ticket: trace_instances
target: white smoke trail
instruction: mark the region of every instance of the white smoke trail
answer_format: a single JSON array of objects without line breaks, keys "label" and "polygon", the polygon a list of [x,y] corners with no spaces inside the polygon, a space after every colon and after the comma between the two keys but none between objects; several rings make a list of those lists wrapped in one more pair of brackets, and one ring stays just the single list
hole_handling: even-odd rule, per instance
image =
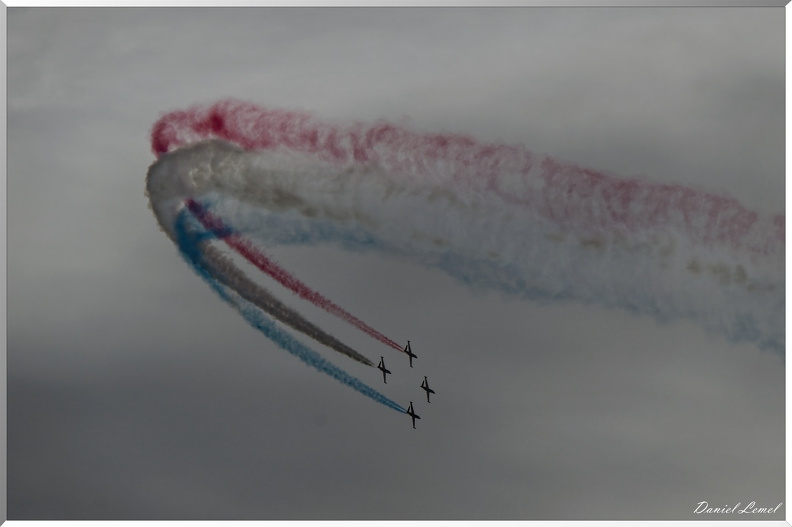
[{"label": "white smoke trail", "polygon": [[[503,163],[491,169],[497,172],[497,193],[471,183],[450,162],[420,165],[402,158],[387,161],[337,162],[321,156],[298,151],[244,151],[220,140],[198,143],[163,155],[153,167],[150,178],[158,182],[151,192],[167,226],[169,212],[166,203],[181,196],[205,196],[213,202],[212,209],[235,230],[269,243],[307,243],[331,239],[345,247],[401,255],[425,265],[439,267],[471,286],[494,288],[537,301],[567,299],[647,314],[664,321],[689,318],[711,332],[720,333],[736,341],[749,341],[781,353],[784,345],[784,245],[774,246],[765,233],[773,232],[775,219],[758,217],[740,234],[740,245],[707,237],[717,227],[705,208],[715,198],[701,197],[701,217],[691,217],[690,206],[663,211],[663,220],[639,229],[609,228],[578,221],[585,210],[586,218],[603,214],[610,203],[601,189],[575,191],[586,197],[584,206],[557,193],[547,198],[547,182],[533,173],[520,172]],[[626,214],[660,217],[651,199],[654,186],[634,187]],[[558,207],[577,207],[556,215],[572,219],[560,221],[545,211]],[[152,177],[162,170],[168,177]]]},{"label": "white smoke trail", "polygon": [[[265,288],[252,281],[230,260],[224,256],[216,249],[208,245],[203,248],[205,259],[204,265],[213,276],[222,278],[224,285],[237,292],[241,297],[257,306],[276,319],[313,338],[317,341],[357,361],[370,366],[374,365],[369,359],[305,319],[302,315],[281,302]],[[161,227],[173,241],[178,242],[175,228],[177,216],[185,199],[198,193],[201,182],[211,178],[211,174],[203,173],[199,170],[188,169],[187,175],[179,171],[184,165],[173,163],[174,159],[184,153],[189,157],[192,150],[188,149],[178,155],[165,155],[150,168],[147,178],[147,193],[150,198],[150,202]]]}]

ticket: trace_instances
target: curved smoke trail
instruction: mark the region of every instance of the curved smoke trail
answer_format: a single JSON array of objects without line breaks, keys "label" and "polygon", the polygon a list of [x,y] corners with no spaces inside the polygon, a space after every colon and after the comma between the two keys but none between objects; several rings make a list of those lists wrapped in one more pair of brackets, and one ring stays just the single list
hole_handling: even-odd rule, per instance
[{"label": "curved smoke trail", "polygon": [[[714,333],[782,353],[784,345],[784,215],[762,216],[741,206],[736,200],[684,187],[620,178],[534,154],[520,146],[481,144],[470,138],[451,134],[420,134],[387,123],[335,125],[301,112],[271,110],[235,100],[166,114],[152,128],[152,149],[160,158],[150,169],[148,186],[153,208],[164,227],[175,222],[174,204],[190,196],[204,204],[204,226],[257,266],[297,292],[332,313],[331,303],[256,252],[251,240],[271,244],[302,244],[331,241],[351,250],[371,250],[404,257],[442,270],[472,286],[494,288],[536,301],[570,300],[650,315],[661,321],[687,319]],[[348,322],[360,321],[349,314]]]},{"label": "curved smoke trail", "polygon": [[228,274],[218,268],[218,264],[222,259],[208,247],[204,246],[214,233],[201,232],[188,227],[187,210],[183,209],[177,215],[174,227],[176,242],[184,258],[199,276],[203,278],[223,300],[235,307],[250,324],[287,351],[307,364],[345,384],[376,401],[402,413],[406,413],[405,409],[328,361],[316,352],[306,347],[293,337],[279,328],[253,305],[244,300],[244,295],[237,294],[241,290],[238,284],[228,278]]},{"label": "curved smoke trail", "polygon": [[[261,252],[249,241],[237,235],[221,236],[227,245],[243,256],[251,263],[297,294],[301,297],[324,309],[328,312],[348,322],[369,335],[397,350],[403,351],[399,344],[367,325],[359,319],[317,292],[311,289]],[[214,215],[191,199],[187,199],[186,205],[206,228],[217,234],[224,232],[226,228],[221,219]],[[367,359],[363,361],[368,365],[373,366]]]}]

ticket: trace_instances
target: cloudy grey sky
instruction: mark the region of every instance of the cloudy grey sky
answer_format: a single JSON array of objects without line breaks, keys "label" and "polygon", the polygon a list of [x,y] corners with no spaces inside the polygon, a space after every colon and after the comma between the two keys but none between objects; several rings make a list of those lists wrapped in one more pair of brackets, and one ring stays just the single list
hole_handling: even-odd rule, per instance
[{"label": "cloudy grey sky", "polygon": [[[457,132],[486,141],[516,143],[584,166],[731,195],[759,213],[784,211],[784,17],[782,9],[538,9],[88,9],[10,8],[8,14],[8,515],[9,519],[718,519],[694,514],[697,503],[775,506],[784,499],[784,374],[782,357],[747,344],[734,344],[683,321],[662,325],[651,319],[577,304],[537,305],[490,291],[471,291],[441,272],[372,254],[351,254],[335,248],[274,248],[272,256],[306,282],[395,339],[411,339],[419,359],[411,371],[395,353],[386,357],[400,398],[428,374],[437,393],[418,425],[306,367],[253,330],[188,269],[153,217],[143,193],[145,171],[154,160],[147,141],[151,124],[164,112],[231,96],[275,108],[306,110],[342,122],[385,118],[424,132]],[[324,328],[372,358],[389,353],[383,346],[280,291],[280,295]],[[316,345],[328,357],[375,387],[380,373],[341,359]]]}]

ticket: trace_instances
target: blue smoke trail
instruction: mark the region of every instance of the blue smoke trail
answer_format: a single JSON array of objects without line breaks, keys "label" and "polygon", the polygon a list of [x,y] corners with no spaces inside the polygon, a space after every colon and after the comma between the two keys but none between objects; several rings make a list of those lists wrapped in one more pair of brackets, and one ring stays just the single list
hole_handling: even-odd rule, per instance
[{"label": "blue smoke trail", "polygon": [[406,413],[406,409],[325,359],[318,353],[305,346],[289,334],[278,327],[275,322],[267,317],[257,308],[245,300],[229,293],[228,289],[213,276],[208,269],[199,245],[215,235],[205,231],[188,230],[187,225],[189,218],[187,209],[183,209],[179,213],[175,222],[175,231],[177,244],[184,259],[198,275],[202,277],[223,300],[235,307],[250,325],[257,329],[276,344],[309,365],[350,387],[373,400],[402,413]]},{"label": "blue smoke trail", "polygon": [[[322,243],[333,243],[345,250],[363,252],[370,251],[418,262],[424,266],[442,270],[469,288],[492,289],[539,303],[575,300],[588,304],[623,309],[636,315],[651,315],[659,322],[670,323],[674,318],[667,308],[674,299],[662,297],[662,292],[649,287],[629,290],[617,281],[601,294],[590,297],[577,295],[572,281],[555,280],[550,285],[530,281],[530,275],[513,262],[481,258],[467,251],[461,251],[453,246],[435,246],[411,240],[387,240],[356,220],[335,221],[314,217],[306,217],[294,210],[281,211],[266,211],[239,203],[232,198],[215,198],[210,202],[231,229],[268,245],[301,246],[315,246]],[[679,302],[673,309],[686,317],[703,322],[704,326],[720,326],[720,331],[735,342],[756,342],[760,348],[784,353],[784,332],[761,331],[769,322],[757,315],[767,310],[736,314],[731,324],[719,325],[718,313],[696,313],[686,302]],[[626,251],[620,253],[614,250],[609,264],[622,268],[641,267],[634,262],[640,257]],[[582,256],[567,262],[570,276],[584,276],[589,261]],[[739,305],[740,299],[738,292],[724,288],[720,291],[725,305]],[[783,295],[772,297],[777,301],[776,317],[784,317]],[[545,248],[552,251],[552,245],[545,241]],[[618,294],[620,286],[625,289],[625,294]]]}]

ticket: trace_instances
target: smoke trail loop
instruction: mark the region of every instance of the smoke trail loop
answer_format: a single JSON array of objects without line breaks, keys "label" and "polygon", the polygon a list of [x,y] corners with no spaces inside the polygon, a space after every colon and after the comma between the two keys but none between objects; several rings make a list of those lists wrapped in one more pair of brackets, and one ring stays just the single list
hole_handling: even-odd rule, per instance
[{"label": "smoke trail loop", "polygon": [[[651,316],[660,322],[690,320],[711,334],[783,353],[785,341],[784,300],[785,217],[749,211],[735,199],[690,188],[616,176],[532,153],[522,145],[493,145],[455,134],[422,134],[383,121],[342,126],[323,121],[307,113],[267,109],[248,103],[229,100],[166,114],[152,128],[152,148],[159,158],[150,168],[146,189],[161,227],[178,243],[177,218],[182,204],[203,229],[291,291],[395,350],[401,346],[308,286],[264,254],[257,244],[302,244],[333,243],[350,251],[371,251],[442,270],[469,287],[494,289],[535,302],[571,301]],[[248,278],[208,242],[194,240],[183,244],[200,244],[201,265],[210,279],[235,293],[235,305],[251,323],[285,348],[294,345],[242,307],[250,305],[341,353],[372,366],[372,362],[313,325]]]}]

